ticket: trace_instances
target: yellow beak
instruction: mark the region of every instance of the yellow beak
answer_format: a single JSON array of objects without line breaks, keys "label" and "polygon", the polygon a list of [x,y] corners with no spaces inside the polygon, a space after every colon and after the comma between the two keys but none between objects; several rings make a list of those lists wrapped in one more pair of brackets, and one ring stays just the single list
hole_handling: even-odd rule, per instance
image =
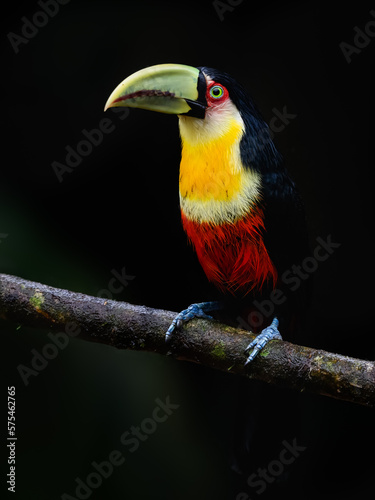
[{"label": "yellow beak", "polygon": [[206,104],[202,85],[206,83],[204,77],[198,68],[177,64],[161,64],[145,68],[129,76],[116,87],[107,100],[104,110],[113,107],[132,107],[146,109],[171,114],[188,114],[204,119]]}]

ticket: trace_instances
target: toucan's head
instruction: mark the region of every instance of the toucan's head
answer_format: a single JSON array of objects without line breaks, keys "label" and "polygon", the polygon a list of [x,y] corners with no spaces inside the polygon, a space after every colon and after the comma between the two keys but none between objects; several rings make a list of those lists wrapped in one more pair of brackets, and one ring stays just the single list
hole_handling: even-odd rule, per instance
[{"label": "toucan's head", "polygon": [[159,64],[140,70],[123,80],[114,90],[108,99],[105,108],[126,106],[179,115],[181,138],[193,145],[195,141],[206,142],[212,142],[228,134],[229,129],[236,129],[241,143],[241,150],[242,162],[257,168],[257,163],[264,163],[264,155],[277,154],[270,137],[268,128],[254,104],[240,85],[229,74],[207,67],[194,67],[178,64]]},{"label": "toucan's head", "polygon": [[209,74],[208,68],[198,68],[177,64],[160,64],[143,69],[133,74],[120,83],[112,93],[105,106],[105,110],[111,107],[125,106],[141,108],[171,114],[184,115],[201,119],[206,118],[206,112],[216,109],[230,100],[228,90],[223,83],[215,81]]}]

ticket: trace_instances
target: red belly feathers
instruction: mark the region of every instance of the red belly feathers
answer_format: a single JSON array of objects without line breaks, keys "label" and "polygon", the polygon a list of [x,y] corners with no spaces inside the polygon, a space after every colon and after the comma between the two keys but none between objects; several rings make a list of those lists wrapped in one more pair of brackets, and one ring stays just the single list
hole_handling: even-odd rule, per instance
[{"label": "red belly feathers", "polygon": [[233,223],[224,223],[216,225],[208,222],[200,223],[189,219],[181,212],[183,226],[189,239],[194,246],[200,263],[208,279],[224,292],[229,292],[236,295],[245,295],[254,289],[260,290],[266,282],[274,288],[277,281],[277,272],[269,256],[261,234],[264,229],[263,214],[260,209],[253,209],[251,213]]}]

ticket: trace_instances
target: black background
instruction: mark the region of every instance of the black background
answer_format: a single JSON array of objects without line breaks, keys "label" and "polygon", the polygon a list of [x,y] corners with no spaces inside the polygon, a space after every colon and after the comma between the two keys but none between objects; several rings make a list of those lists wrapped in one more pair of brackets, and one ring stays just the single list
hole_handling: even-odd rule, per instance
[{"label": "black background", "polygon": [[[348,64],[340,48],[340,42],[353,43],[355,25],[362,29],[372,18],[367,2],[329,4],[324,2],[242,2],[220,18],[212,1],[163,2],[93,1],[76,0],[60,6],[59,12],[15,53],[7,36],[11,32],[21,35],[23,15],[30,20],[42,8],[35,2],[18,2],[2,16],[2,165],[0,171],[0,235],[1,272],[96,296],[108,288],[113,269],[135,277],[114,299],[179,311],[192,302],[209,299],[210,289],[180,226],[178,203],[178,167],[180,156],[177,117],[132,109],[124,121],[111,109],[104,115],[103,106],[115,86],[130,73],[150,65],[168,62],[215,67],[231,74],[248,89],[267,121],[284,108],[297,116],[274,138],[305,201],[312,249],[318,236],[342,244],[314,273],[315,292],[308,323],[311,345],[365,359],[374,358],[373,297],[373,142],[374,36]],[[238,494],[229,466],[230,434],[235,423],[232,409],[237,396],[235,378],[150,353],[125,352],[75,339],[25,387],[16,368],[20,363],[30,367],[33,349],[41,351],[48,341],[47,333],[1,321],[0,328],[6,342],[1,362],[6,368],[5,386],[17,386],[17,499],[58,499],[64,492],[74,496],[76,476],[84,480],[92,470],[91,462],[107,460],[111,450],[121,450],[127,460],[92,494],[92,498],[235,499]],[[303,496],[354,498],[370,491],[373,467],[372,410],[318,396],[306,395],[303,404],[306,451],[298,459]],[[121,434],[151,415],[157,398],[181,405],[132,455],[120,443]],[[61,183],[50,164],[65,161],[67,145],[74,149],[84,137],[82,131],[97,128],[105,116],[116,126],[71,173],[65,173]],[[258,497],[249,487],[249,498]],[[2,489],[7,490],[3,472]]]}]

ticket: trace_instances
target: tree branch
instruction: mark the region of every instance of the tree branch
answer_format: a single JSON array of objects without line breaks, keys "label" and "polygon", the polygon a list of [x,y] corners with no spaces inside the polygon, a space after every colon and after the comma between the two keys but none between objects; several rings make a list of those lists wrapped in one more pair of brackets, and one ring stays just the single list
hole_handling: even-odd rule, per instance
[{"label": "tree branch", "polygon": [[284,341],[272,341],[249,366],[245,367],[245,348],[254,337],[251,333],[212,321],[194,320],[188,323],[183,330],[173,337],[169,346],[165,344],[165,333],[176,313],[99,298],[52,287],[0,273],[0,317],[26,326],[30,326],[77,335],[86,340],[99,342],[119,348],[150,351],[205,365],[212,368],[300,391],[307,391],[368,406],[375,406],[375,363],[292,344]]}]

